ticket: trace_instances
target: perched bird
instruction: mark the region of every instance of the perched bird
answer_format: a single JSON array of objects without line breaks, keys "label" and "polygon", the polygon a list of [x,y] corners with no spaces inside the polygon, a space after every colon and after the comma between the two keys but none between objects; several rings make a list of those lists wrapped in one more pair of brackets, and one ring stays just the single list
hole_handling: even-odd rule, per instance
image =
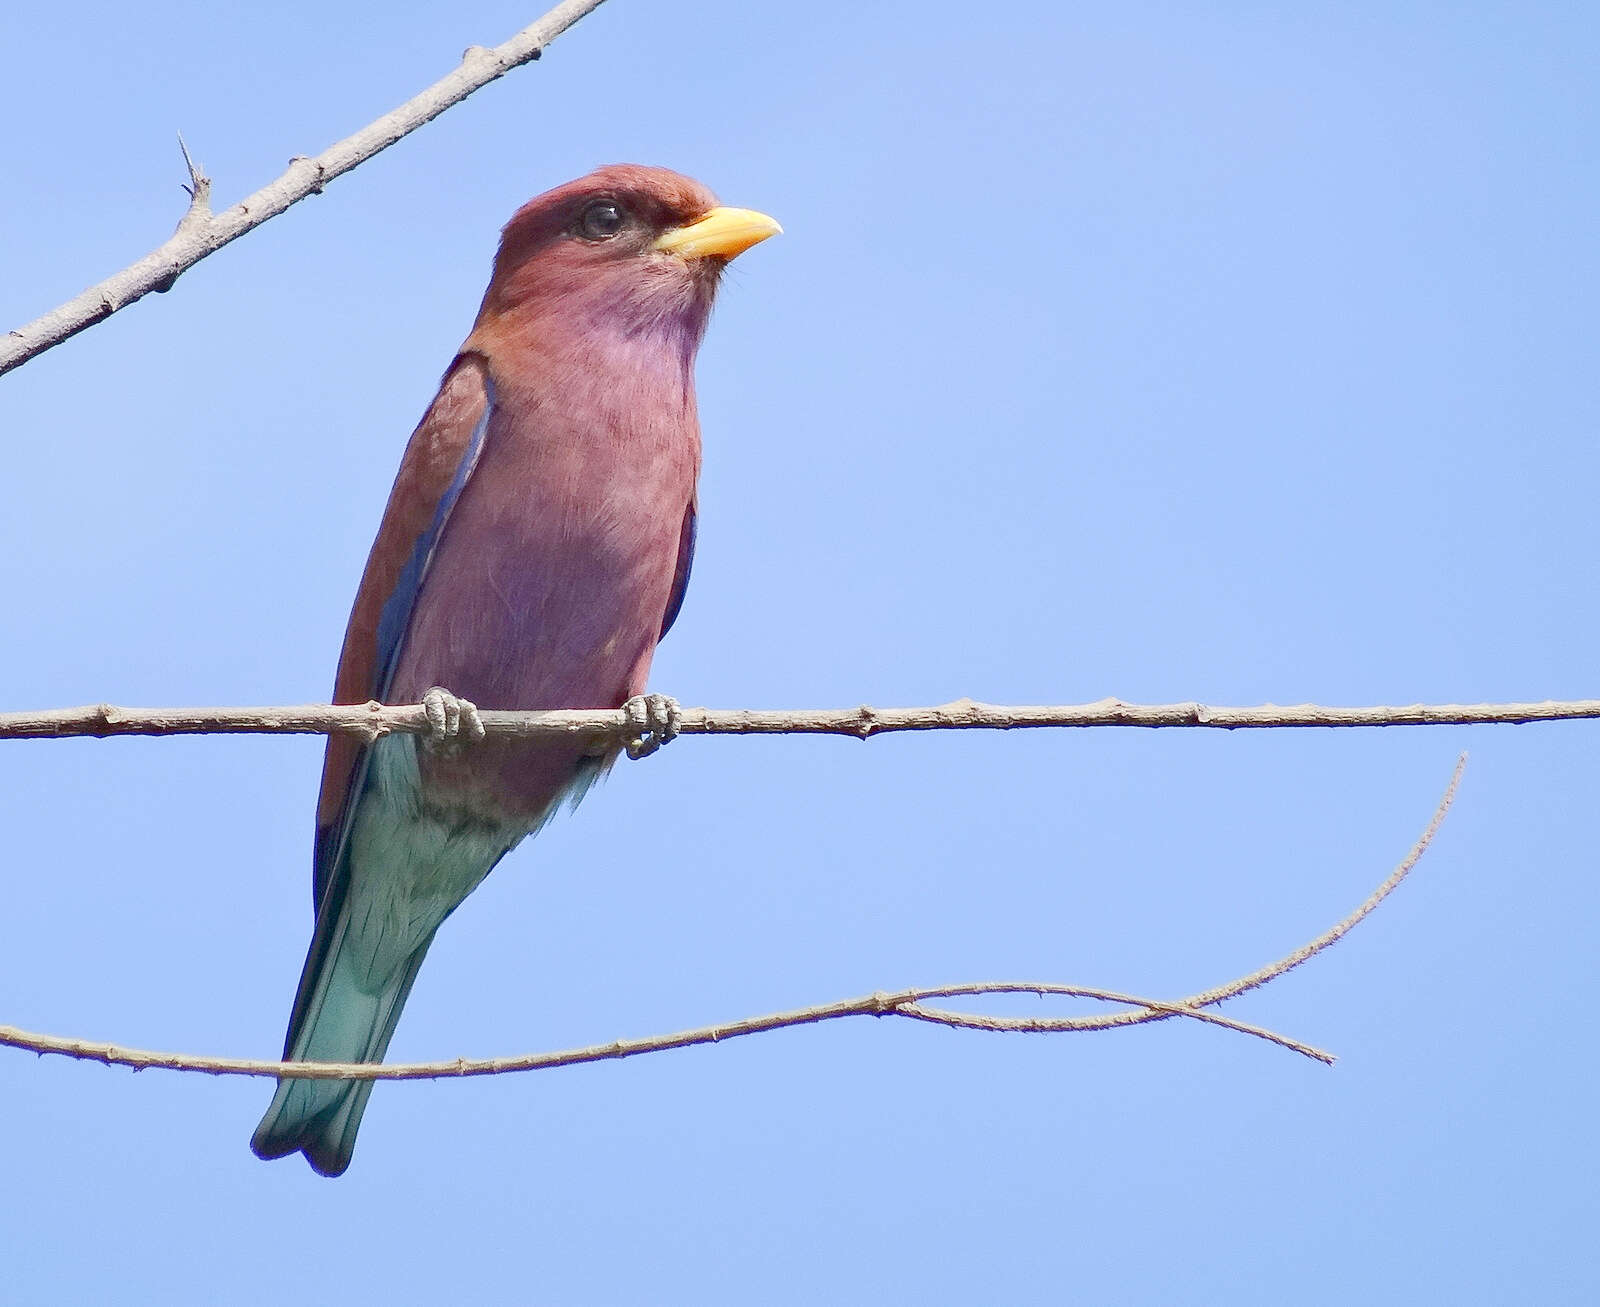
[{"label": "perched bird", "polygon": [[[318,804],[314,857],[315,928],[288,1027],[284,1060],[381,1062],[435,931],[508,851],[543,824],[565,797],[575,802],[617,756],[580,743],[483,738],[476,705],[511,710],[627,706],[646,748],[675,734],[674,703],[643,694],[654,651],[681,607],[694,549],[700,446],[692,369],[722,270],[731,258],[781,229],[763,213],[721,207],[699,183],[664,169],[614,164],[531,200],[507,223],[477,320],[407,447],[353,606],[336,679],[334,702],[425,703],[430,735],[391,734],[366,747],[349,737],[329,737]],[[262,1159],[301,1151],[319,1174],[344,1172],[374,1082],[284,1078],[251,1142]]]}]

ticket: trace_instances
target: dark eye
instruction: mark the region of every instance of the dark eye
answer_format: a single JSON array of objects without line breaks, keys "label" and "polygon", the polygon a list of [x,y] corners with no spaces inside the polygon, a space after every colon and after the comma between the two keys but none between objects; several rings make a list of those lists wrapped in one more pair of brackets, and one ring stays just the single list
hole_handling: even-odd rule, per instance
[{"label": "dark eye", "polygon": [[580,215],[577,226],[578,235],[590,240],[603,240],[616,236],[625,222],[622,208],[614,200],[598,200],[589,204]]}]

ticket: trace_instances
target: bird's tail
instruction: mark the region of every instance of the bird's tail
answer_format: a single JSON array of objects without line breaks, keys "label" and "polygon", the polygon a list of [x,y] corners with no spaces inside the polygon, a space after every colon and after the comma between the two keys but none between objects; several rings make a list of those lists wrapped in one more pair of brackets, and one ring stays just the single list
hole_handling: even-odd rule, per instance
[{"label": "bird's tail", "polygon": [[[431,940],[431,934],[392,974],[373,987],[370,976],[358,974],[354,949],[347,948],[349,905],[325,926],[320,920],[302,976],[286,1044],[285,1061],[381,1062]],[[279,1080],[274,1098],[251,1139],[252,1151],[264,1160],[302,1151],[315,1172],[331,1177],[342,1174],[350,1164],[357,1132],[375,1081],[287,1078]]]}]

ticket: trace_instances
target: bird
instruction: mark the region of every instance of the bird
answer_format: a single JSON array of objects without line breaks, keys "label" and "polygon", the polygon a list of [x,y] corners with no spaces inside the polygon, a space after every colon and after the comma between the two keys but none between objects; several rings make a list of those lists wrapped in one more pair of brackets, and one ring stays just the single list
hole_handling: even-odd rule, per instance
[{"label": "bird", "polygon": [[[314,930],[285,1036],[284,1061],[381,1062],[436,930],[508,852],[545,823],[565,799],[574,805],[617,758],[621,744],[485,736],[478,709],[625,708],[635,730],[627,751],[640,756],[674,736],[680,717],[675,701],[645,692],[654,650],[679,616],[694,554],[701,452],[693,369],[722,272],[733,257],[782,230],[761,212],[721,206],[702,184],[668,169],[616,163],[530,199],[505,225],[478,316],[406,448],[352,607],[335,679],[334,703],[424,704],[427,733],[392,733],[370,742],[330,735],[324,758],[313,851]],[[346,1171],[374,1081],[282,1077],[251,1144],[263,1160],[301,1153],[321,1176]]]}]

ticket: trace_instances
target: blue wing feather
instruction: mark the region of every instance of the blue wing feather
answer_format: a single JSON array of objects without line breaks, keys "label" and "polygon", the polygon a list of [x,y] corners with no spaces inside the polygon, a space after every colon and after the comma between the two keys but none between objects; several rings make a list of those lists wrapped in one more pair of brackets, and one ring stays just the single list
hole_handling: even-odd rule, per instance
[{"label": "blue wing feather", "polygon": [[386,697],[415,604],[446,523],[482,452],[494,407],[494,389],[492,381],[484,376],[485,403],[483,412],[472,433],[451,482],[440,499],[429,527],[417,540],[392,592],[380,611],[377,634],[377,668],[375,697],[382,701]]},{"label": "blue wing feather", "polygon": [[[485,405],[449,484],[436,507],[429,526],[416,541],[393,591],[380,609],[372,697],[381,700],[387,696],[415,604],[448,519],[479,460],[493,414],[494,392],[492,381],[484,374]],[[319,968],[328,943],[323,934],[338,915],[338,905],[346,889],[344,874],[345,848],[355,811],[366,788],[373,752],[370,744],[361,750],[353,769],[337,820],[317,831],[313,860],[313,902],[317,927],[289,1027],[285,1056],[291,1046],[310,998],[307,981]]]},{"label": "blue wing feather", "polygon": [[676,620],[682,608],[690,576],[697,537],[697,506],[692,501],[686,511],[681,529],[679,547],[673,585],[665,611],[659,638],[664,638]]}]

